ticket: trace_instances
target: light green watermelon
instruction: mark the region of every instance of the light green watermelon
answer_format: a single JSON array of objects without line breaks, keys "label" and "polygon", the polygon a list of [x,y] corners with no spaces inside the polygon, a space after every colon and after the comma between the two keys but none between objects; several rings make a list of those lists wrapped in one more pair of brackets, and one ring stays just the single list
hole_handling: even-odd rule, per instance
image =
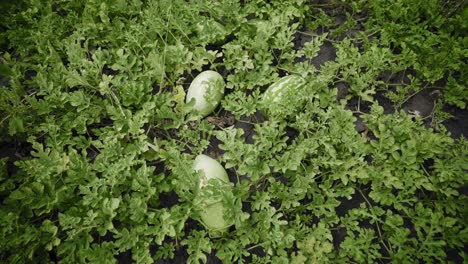
[{"label": "light green watermelon", "polygon": [[[201,219],[204,225],[211,231],[217,233],[221,233],[234,223],[224,220],[225,210],[221,200],[218,198],[209,198],[203,201],[204,205],[203,209],[200,213]],[[200,181],[199,185],[201,190],[209,184],[209,180],[213,179],[217,179],[227,184],[229,183],[229,179],[225,170],[217,161],[205,155],[201,154],[195,158],[193,165],[193,169],[196,171],[201,172]]]},{"label": "light green watermelon", "polygon": [[187,92],[186,99],[186,103],[188,103],[192,100],[196,100],[193,109],[199,113],[203,116],[206,116],[212,112],[219,104],[224,95],[225,83],[223,77],[218,73],[214,71],[209,70],[202,72],[196,76],[190,85]]}]

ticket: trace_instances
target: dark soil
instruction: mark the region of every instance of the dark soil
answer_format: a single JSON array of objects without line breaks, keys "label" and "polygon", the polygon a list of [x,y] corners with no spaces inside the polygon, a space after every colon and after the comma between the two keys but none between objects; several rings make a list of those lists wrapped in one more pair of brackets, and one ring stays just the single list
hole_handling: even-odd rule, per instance
[{"label": "dark soil", "polygon": [[449,113],[449,114],[453,115],[453,118],[451,118],[441,123],[443,124],[447,129],[451,134],[452,137],[456,139],[463,137],[466,138],[468,137],[468,108],[462,109],[457,108],[452,106],[448,106],[444,108],[444,111]]}]

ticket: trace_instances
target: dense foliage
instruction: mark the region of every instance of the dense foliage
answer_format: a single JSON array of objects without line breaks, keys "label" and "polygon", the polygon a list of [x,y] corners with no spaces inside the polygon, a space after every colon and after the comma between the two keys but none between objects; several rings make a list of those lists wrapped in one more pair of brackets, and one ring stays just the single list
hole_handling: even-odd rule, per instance
[{"label": "dense foliage", "polygon": [[[308,1],[304,0],[243,1],[121,0],[2,1],[0,17],[0,143],[5,153],[0,153],[0,262],[11,263],[116,263],[118,258],[128,255],[137,263],[152,263],[181,256],[190,264],[216,257],[225,263],[424,263],[467,260],[464,247],[468,241],[466,184],[468,180],[468,142],[465,138],[454,139],[442,124],[450,115],[442,111],[448,104],[463,109],[467,105],[468,10],[461,1],[417,0]],[[192,167],[193,159],[202,152],[219,160],[229,173],[231,186],[209,186],[209,195],[223,201],[227,219],[235,224],[221,236],[212,236],[199,219],[205,197],[199,194],[199,177]],[[185,101],[186,91],[194,77],[203,70],[219,71],[226,82],[226,94],[215,112],[203,119],[194,117]],[[305,80],[304,85],[287,93],[274,107],[261,100],[266,88],[283,77],[294,73]],[[402,109],[409,99],[426,90],[435,95],[434,108],[427,117]],[[337,53],[324,63],[316,61],[322,48],[327,46]],[[383,109],[383,99],[392,101],[395,109]],[[275,113],[264,118],[261,113],[265,109]]]}]

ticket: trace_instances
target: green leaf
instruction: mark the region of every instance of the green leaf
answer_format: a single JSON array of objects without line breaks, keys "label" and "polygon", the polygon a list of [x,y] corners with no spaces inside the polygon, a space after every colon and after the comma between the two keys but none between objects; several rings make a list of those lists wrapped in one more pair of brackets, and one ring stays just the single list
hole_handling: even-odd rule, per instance
[{"label": "green leaf", "polygon": [[186,245],[188,249],[186,250],[189,254],[189,258],[187,259],[187,263],[194,264],[199,264],[200,262],[207,263],[207,258],[205,253],[210,253],[212,248],[211,243],[207,237],[205,231],[192,231],[189,237],[182,241],[182,245]]},{"label": "green leaf", "polygon": [[8,132],[10,136],[14,136],[15,134],[25,132],[24,124],[22,119],[15,116],[14,116],[9,119],[9,121]]}]

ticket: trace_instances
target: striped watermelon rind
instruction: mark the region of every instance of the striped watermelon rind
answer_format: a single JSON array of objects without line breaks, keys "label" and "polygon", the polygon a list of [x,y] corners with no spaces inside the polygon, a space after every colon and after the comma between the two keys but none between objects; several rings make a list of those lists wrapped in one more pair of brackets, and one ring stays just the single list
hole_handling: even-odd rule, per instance
[{"label": "striped watermelon rind", "polygon": [[287,103],[287,97],[297,93],[306,83],[305,79],[298,75],[293,74],[281,78],[275,82],[267,89],[263,95],[262,100],[263,111],[262,112],[265,116],[270,117],[276,113],[283,112],[282,109],[288,107]]}]

